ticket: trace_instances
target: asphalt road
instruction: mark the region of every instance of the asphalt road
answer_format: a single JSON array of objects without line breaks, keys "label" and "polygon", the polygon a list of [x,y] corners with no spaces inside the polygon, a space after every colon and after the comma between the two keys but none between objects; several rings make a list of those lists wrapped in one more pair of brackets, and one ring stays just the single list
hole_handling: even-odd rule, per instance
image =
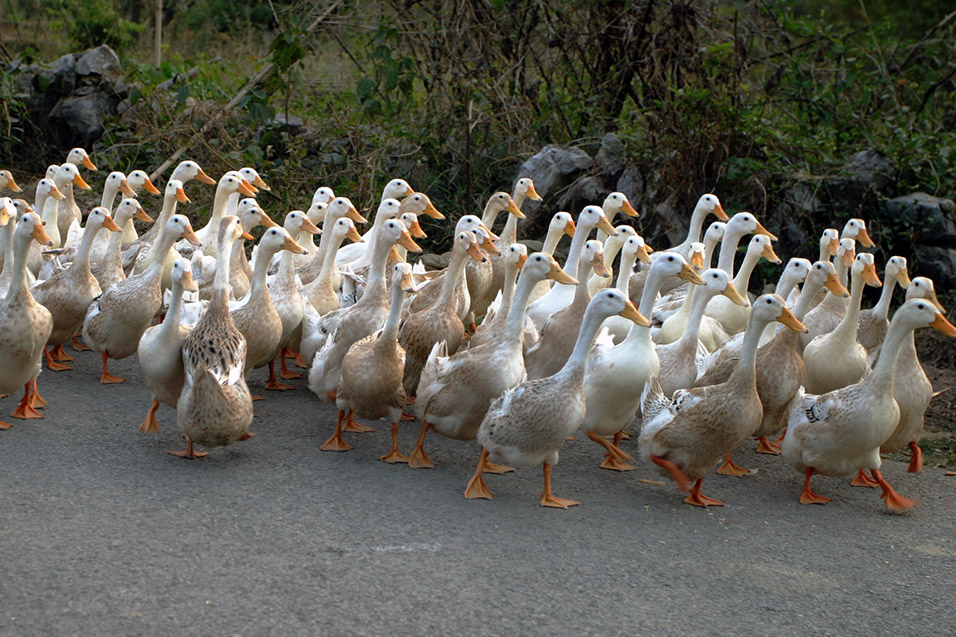
[{"label": "asphalt road", "polygon": [[[777,458],[752,454],[752,445],[736,454],[739,463],[760,470],[750,478],[708,477],[704,492],[728,503],[705,511],[683,504],[676,487],[638,482],[660,477],[645,467],[623,475],[599,469],[599,447],[583,439],[567,443],[554,473],[555,495],[580,500],[583,505],[566,511],[538,508],[541,470],[519,469],[517,473],[486,478],[494,501],[465,501],[462,493],[477,460],[478,446],[430,436],[427,448],[438,469],[416,470],[375,461],[390,443],[386,424],[377,422],[374,434],[345,434],[355,450],[344,454],[319,451],[335,424],[333,408],[318,401],[300,380],[294,392],[262,392],[265,374],[257,369],[249,385],[268,399],[256,404],[255,437],[191,462],[164,453],[183,446],[172,411],[163,406],[158,415],[163,433],[148,436],[137,431],[149,401],[134,357],[112,365],[110,370],[129,379],[124,385],[99,386],[97,355],[82,353],[73,372],[42,373],[40,387],[48,403],[45,420],[18,421],[0,437],[0,634],[377,634],[388,633],[731,634],[848,635],[953,634],[956,623],[956,479],[934,468],[912,477],[901,463],[887,463],[884,473],[903,495],[919,498],[922,506],[904,517],[885,513],[876,490],[850,488],[847,480],[817,478],[814,490],[835,500],[824,507],[798,505],[801,477]],[[404,424],[399,444],[408,453],[421,423]],[[16,397],[0,400],[0,413],[8,422]]]}]

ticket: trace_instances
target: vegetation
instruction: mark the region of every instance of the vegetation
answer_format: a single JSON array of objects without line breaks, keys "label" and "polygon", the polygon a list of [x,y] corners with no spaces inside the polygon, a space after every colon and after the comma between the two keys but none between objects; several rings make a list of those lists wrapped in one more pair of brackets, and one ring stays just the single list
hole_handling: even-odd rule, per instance
[{"label": "vegetation", "polygon": [[[152,13],[131,0],[0,0],[15,28],[11,57],[46,61],[104,40],[118,49],[131,84],[130,109],[110,123],[95,152],[109,165],[157,167],[186,139],[200,135],[190,153],[211,171],[253,163],[279,183],[277,208],[302,207],[317,184],[328,184],[368,206],[387,176],[401,174],[451,212],[474,209],[486,194],[511,182],[520,161],[547,143],[578,145],[593,153],[605,132],[615,132],[624,143],[628,157],[648,173],[656,173],[665,191],[657,194],[684,210],[704,190],[718,191],[731,209],[745,207],[762,213],[794,174],[817,177],[836,174],[850,153],[874,147],[892,160],[899,190],[948,194],[955,190],[956,130],[954,14],[946,15],[938,3],[885,0],[793,3],[769,0],[734,3],[682,0],[505,2],[501,0],[272,1],[166,0],[164,63],[157,69],[148,58]],[[6,79],[0,85],[4,164],[23,148],[37,149],[37,140],[17,138],[22,125],[17,99]],[[231,111],[221,107],[266,64],[272,67]],[[38,38],[33,26],[66,30],[70,39]],[[37,153],[37,170],[60,155],[62,148]],[[306,125],[304,134],[285,123],[300,116]]]}]

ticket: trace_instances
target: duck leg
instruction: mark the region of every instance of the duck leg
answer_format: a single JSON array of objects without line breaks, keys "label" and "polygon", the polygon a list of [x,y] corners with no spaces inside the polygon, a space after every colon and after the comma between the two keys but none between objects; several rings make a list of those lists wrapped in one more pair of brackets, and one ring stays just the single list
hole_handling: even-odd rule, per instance
[{"label": "duck leg", "polygon": [[306,365],[299,352],[296,352],[294,357],[296,366],[303,369],[310,369],[309,365]]},{"label": "duck leg", "polygon": [[196,452],[194,449],[192,440],[186,435],[187,445],[187,449],[183,451],[169,451],[168,454],[188,459],[195,459],[204,457],[209,454],[205,452]]},{"label": "duck leg", "polygon": [[724,506],[724,503],[720,501],[704,495],[700,492],[703,478],[697,480],[694,486],[687,497],[683,502],[696,506],[706,507],[711,506]]},{"label": "duck leg", "polygon": [[672,478],[677,484],[682,491],[689,491],[690,489],[689,480],[683,472],[681,468],[673,462],[652,454],[651,457],[652,462],[664,468],[670,473]]},{"label": "duck leg", "polygon": [[39,393],[38,390],[37,376],[32,381],[31,404],[35,409],[39,409],[45,407],[47,403]]},{"label": "duck leg", "polygon": [[544,487],[539,504],[544,507],[559,508],[565,509],[570,507],[579,505],[580,503],[574,500],[559,498],[553,495],[551,485],[551,472],[552,468],[550,464],[543,463]]},{"label": "duck leg", "polygon": [[[275,372],[274,360],[268,362],[269,372],[269,378],[265,387],[268,390],[278,391],[295,390],[294,386],[289,384],[278,382]],[[283,364],[284,367],[284,358],[282,358]]]},{"label": "duck leg", "polygon": [[363,433],[374,432],[375,428],[359,423],[357,423],[354,418],[354,412],[350,411],[343,425],[343,431],[357,433]]},{"label": "duck leg", "polygon": [[851,486],[862,487],[877,488],[880,486],[878,482],[867,476],[865,469],[860,468],[857,475],[851,482]]},{"label": "duck leg", "polygon": [[82,336],[81,332],[77,332],[73,337],[71,344],[72,349],[77,352],[84,351],[91,351],[91,348],[84,344],[80,339],[81,335]]},{"label": "duck leg", "polygon": [[102,359],[102,365],[103,367],[100,382],[102,384],[113,384],[126,382],[124,378],[111,375],[108,371],[107,365],[108,363],[108,354],[105,352],[101,353]]},{"label": "duck leg", "polygon": [[488,450],[483,447],[475,473],[469,481],[465,491],[465,497],[468,499],[493,499],[493,493],[486,485],[483,479],[483,474],[488,460],[489,454]]},{"label": "duck leg", "polygon": [[825,504],[831,501],[829,497],[822,496],[813,492],[810,487],[810,481],[812,476],[815,471],[812,467],[807,467],[805,471],[805,481],[803,490],[800,497],[800,503],[805,505],[812,504]]},{"label": "duck leg", "polygon": [[411,455],[408,463],[411,468],[434,468],[435,464],[426,453],[423,447],[427,432],[431,425],[426,420],[423,424],[421,432]]},{"label": "duck leg", "polygon": [[589,439],[603,446],[607,452],[606,457],[600,466],[602,468],[617,471],[631,471],[636,470],[636,466],[628,463],[634,458],[622,450],[613,442],[609,441],[589,430],[588,429],[587,434]]},{"label": "duck leg", "polygon": [[774,455],[780,455],[782,452],[782,447],[776,442],[772,442],[765,436],[758,436],[757,438],[758,444],[756,449],[756,453],[760,453]]},{"label": "duck leg", "polygon": [[898,494],[883,477],[879,469],[871,469],[871,474],[881,487],[882,491],[881,497],[885,499],[885,503],[888,509],[895,512],[903,512],[908,510],[917,505],[918,501],[907,498]]},{"label": "duck leg", "polygon": [[287,355],[280,355],[280,377],[287,380],[292,379],[301,378],[302,374],[298,372],[294,372],[288,369],[286,361],[287,358],[294,358],[295,355],[287,348],[282,348]]},{"label": "duck leg", "polygon": [[[53,349],[52,353],[48,346],[44,348],[44,357],[47,363],[48,369],[52,371],[63,371],[72,370],[71,366],[65,363],[57,361],[53,353],[59,348],[62,352],[62,346],[58,346]],[[72,361],[72,358],[68,359]]]},{"label": "duck leg", "polygon": [[0,430],[4,430],[8,429],[12,427],[12,424],[2,421],[0,421]]},{"label": "duck leg", "polygon": [[908,445],[911,451],[911,457],[908,469],[908,472],[916,474],[920,473],[923,469],[922,451],[917,443],[911,441]]},{"label": "duck leg", "polygon": [[[342,436],[343,427],[342,426],[346,412],[339,409],[335,431],[331,437],[322,445],[321,450],[326,451],[347,451],[352,449],[350,445],[346,442]],[[350,409],[349,415],[352,413]]]},{"label": "duck leg", "polygon": [[755,473],[755,471],[742,468],[732,461],[732,452],[729,452],[726,457],[722,465],[717,470],[717,474],[739,477],[746,476]]},{"label": "duck leg", "polygon": [[408,463],[409,459],[398,451],[398,445],[397,441],[399,426],[399,422],[393,422],[391,426],[392,442],[392,447],[390,452],[380,457],[379,460],[389,463]]},{"label": "duck leg", "polygon": [[155,414],[160,405],[159,401],[153,399],[151,407],[148,412],[146,417],[138,430],[144,433],[156,433],[160,432],[160,428],[156,419]]},{"label": "duck leg", "polygon": [[43,414],[39,412],[32,406],[30,397],[31,391],[32,381],[26,383],[24,387],[24,394],[20,402],[13,413],[13,417],[21,419],[33,419],[44,418]]},{"label": "duck leg", "polygon": [[65,362],[72,361],[75,359],[65,352],[63,344],[60,344],[55,346],[51,352],[54,359],[59,362]]}]

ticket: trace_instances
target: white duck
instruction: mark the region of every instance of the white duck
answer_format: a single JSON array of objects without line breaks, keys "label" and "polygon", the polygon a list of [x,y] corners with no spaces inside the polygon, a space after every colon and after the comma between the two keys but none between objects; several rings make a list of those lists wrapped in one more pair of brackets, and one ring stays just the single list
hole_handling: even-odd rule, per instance
[{"label": "white duck", "polygon": [[[747,291],[751,274],[758,261],[763,257],[775,265],[782,262],[773,250],[770,238],[762,234],[758,234],[750,240],[745,258],[733,279],[734,286],[745,295]],[[739,333],[745,328],[749,311],[749,307],[743,307],[722,296],[717,296],[712,298],[707,308],[706,313],[719,322],[724,329],[731,334]]]},{"label": "white duck", "polygon": [[879,348],[882,342],[889,324],[888,315],[894,289],[897,283],[905,290],[908,288],[910,281],[907,270],[907,262],[905,257],[893,256],[887,262],[884,272],[883,285],[879,299],[874,307],[860,312],[857,337],[861,345],[867,350],[868,354]]},{"label": "white duck", "polygon": [[[668,250],[682,255],[686,260],[690,258],[690,250],[693,243],[700,241],[703,223],[708,215],[712,213],[722,222],[727,222],[729,218],[716,195],[708,193],[701,196],[695,206],[688,229],[687,236],[683,242]],[[707,268],[711,267],[708,261]]]}]

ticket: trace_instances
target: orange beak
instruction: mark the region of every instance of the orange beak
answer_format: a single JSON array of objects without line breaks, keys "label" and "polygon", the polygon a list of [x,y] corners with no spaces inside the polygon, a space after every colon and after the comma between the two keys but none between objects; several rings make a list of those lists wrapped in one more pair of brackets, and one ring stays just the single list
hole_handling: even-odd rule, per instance
[{"label": "orange beak", "polygon": [[771,233],[763,226],[758,221],[757,225],[757,229],[755,230],[755,234],[762,234],[768,236],[772,241],[776,241],[777,237]]},{"label": "orange beak", "polygon": [[482,248],[492,255],[496,255],[500,254],[500,251],[491,239],[483,234],[483,238],[481,244],[481,248]]},{"label": "orange beak", "polygon": [[191,226],[187,226],[183,231],[180,236],[184,239],[191,244],[195,246],[200,246],[203,244],[201,242],[195,234]]},{"label": "orange beak", "polygon": [[445,215],[438,211],[433,204],[429,201],[426,206],[423,212],[426,215],[437,220],[441,220],[445,219]]},{"label": "orange beak", "polygon": [[83,157],[82,163],[86,168],[92,171],[97,171],[97,167],[93,163],[88,155]]},{"label": "orange beak", "polygon": [[506,209],[509,213],[513,215],[519,219],[524,219],[525,215],[521,211],[514,202],[513,200],[510,200],[508,205]]},{"label": "orange beak", "polygon": [[824,285],[826,289],[836,296],[844,298],[848,297],[849,293],[845,286],[841,283],[835,273],[831,272],[828,276],[827,280]]},{"label": "orange beak", "polygon": [[16,193],[22,192],[21,188],[15,181],[11,174],[7,182],[7,187],[12,191]]},{"label": "orange beak", "polygon": [[305,232],[309,234],[315,235],[320,234],[320,230],[307,216],[303,215],[303,220],[300,226],[300,232]]},{"label": "orange beak", "polygon": [[650,326],[650,321],[640,313],[634,304],[630,300],[626,300],[625,304],[625,308],[619,315],[634,322],[637,325],[646,327]]},{"label": "orange beak", "polygon": [[238,190],[242,195],[254,197],[258,190],[251,183],[244,179],[243,178],[240,182]]},{"label": "orange beak", "polygon": [[422,248],[416,243],[408,232],[408,231],[403,229],[400,237],[397,243],[404,247],[411,252],[418,253],[422,252]]},{"label": "orange beak", "polygon": [[855,258],[855,250],[848,250],[844,253],[843,262],[844,266],[849,267],[851,266]]},{"label": "orange beak", "polygon": [[161,193],[151,181],[151,180],[147,178],[144,183],[144,189],[150,194],[156,195],[160,195]]},{"label": "orange beak", "polygon": [[282,245],[282,249],[287,250],[295,254],[302,254],[306,252],[304,248],[297,243],[292,237],[287,235]]},{"label": "orange beak", "polygon": [[265,212],[261,212],[260,217],[260,225],[262,225],[266,228],[278,227],[278,224],[268,216]]},{"label": "orange beak", "polygon": [[491,241],[495,241],[500,238],[494,233],[486,226],[482,223],[480,223],[479,226],[488,236]]},{"label": "orange beak", "polygon": [[956,337],[956,329],[941,313],[937,313],[935,319],[930,325],[930,326],[950,337]]},{"label": "orange beak", "polygon": [[353,206],[348,211],[345,215],[349,218],[355,223],[367,223],[367,219],[362,216]]},{"label": "orange beak", "polygon": [[723,222],[729,221],[729,217],[726,213],[721,204],[717,203],[714,208],[713,211],[720,221],[725,221]]},{"label": "orange beak", "polygon": [[423,231],[418,221],[416,220],[410,224],[409,231],[410,235],[414,238],[427,238],[427,234]]},{"label": "orange beak", "polygon": [[721,294],[729,299],[738,306],[748,307],[750,304],[748,299],[741,294],[733,284],[732,282],[728,282],[727,286]]},{"label": "orange beak", "polygon": [[51,184],[49,194],[57,200],[64,200],[65,196],[55,185]]},{"label": "orange beak", "polygon": [[110,215],[105,215],[105,218],[102,227],[108,230],[114,232],[118,232],[122,230],[115,222]]},{"label": "orange beak", "polygon": [[178,202],[183,203],[190,202],[183,188],[178,188],[175,193],[175,197]]},{"label": "orange beak", "polygon": [[139,207],[134,215],[134,218],[143,222],[148,223],[152,222],[153,220],[145,211],[142,207]]},{"label": "orange beak", "polygon": [[244,230],[243,230],[240,236],[242,238],[246,240],[253,240],[254,238],[248,231]]},{"label": "orange beak", "polygon": [[53,241],[45,231],[41,223],[35,223],[32,235],[33,239],[42,245],[49,246],[53,246]]},{"label": "orange beak", "polygon": [[517,266],[520,271],[524,266],[528,259],[528,256],[525,254],[519,254]]},{"label": "orange beak", "polygon": [[611,274],[605,263],[603,253],[596,253],[592,259],[591,265],[594,272],[598,276],[606,278],[611,276]]},{"label": "orange beak", "polygon": [[388,256],[389,263],[396,264],[404,262],[404,260],[398,250],[396,245],[393,245],[390,249]]},{"label": "orange beak", "polygon": [[528,187],[526,192],[526,196],[531,200],[538,201],[542,200],[542,198],[538,193],[535,188],[533,184]]},{"label": "orange beak", "polygon": [[180,284],[185,291],[194,292],[198,292],[198,287],[195,282],[191,271],[187,270],[183,274],[180,279]]},{"label": "orange beak", "polygon": [[552,258],[550,271],[547,273],[546,278],[551,279],[558,283],[570,285],[578,285],[579,281],[573,277],[572,277],[563,271],[558,263]]},{"label": "orange beak", "polygon": [[872,240],[867,231],[865,227],[860,230],[856,240],[865,248],[871,248],[875,247],[875,244]]},{"label": "orange beak", "polygon": [[82,189],[86,190],[90,190],[91,188],[85,180],[77,173],[77,174],[72,181],[73,184]]},{"label": "orange beak", "polygon": [[353,242],[364,242],[364,240],[357,230],[354,226],[350,226],[349,230],[346,237]]},{"label": "orange beak", "polygon": [[209,176],[199,167],[196,177],[197,180],[203,183],[209,184],[211,185],[217,182]]},{"label": "orange beak", "polygon": [[119,191],[125,195],[132,197],[134,197],[137,195],[135,193],[129,185],[127,180],[123,179],[120,184]]},{"label": "orange beak", "polygon": [[574,220],[570,219],[567,223],[564,229],[564,233],[573,239],[575,233],[576,227]]},{"label": "orange beak", "polygon": [[767,244],[762,252],[762,256],[770,262],[777,264],[781,263],[781,259],[777,256],[773,249],[771,244]]},{"label": "orange beak", "polygon": [[864,265],[863,273],[866,284],[875,287],[881,287],[882,283],[879,278],[876,270],[875,265],[868,263]]},{"label": "orange beak", "polygon": [[609,236],[617,236],[619,234],[609,221],[606,216],[602,215],[597,225],[597,228],[605,232]]},{"label": "orange beak", "polygon": [[[702,269],[703,265],[703,254],[699,252],[694,252],[691,256],[690,264],[693,268],[698,269]],[[648,261],[644,261],[646,264],[649,260]]]},{"label": "orange beak", "polygon": [[484,258],[484,254],[476,241],[470,241],[466,250],[467,254],[476,261],[480,261]]},{"label": "orange beak", "polygon": [[831,256],[836,256],[839,246],[839,240],[836,238],[830,239],[828,249]]},{"label": "orange beak", "polygon": [[625,200],[621,207],[621,211],[625,213],[627,216],[634,217],[639,217],[639,214],[628,201]]},{"label": "orange beak", "polygon": [[253,180],[252,185],[262,190],[271,191],[271,189],[261,177],[257,175],[255,179]]},{"label": "orange beak", "polygon": [[776,320],[785,326],[797,332],[807,333],[808,331],[804,324],[797,319],[789,308],[784,307],[781,314]]}]

